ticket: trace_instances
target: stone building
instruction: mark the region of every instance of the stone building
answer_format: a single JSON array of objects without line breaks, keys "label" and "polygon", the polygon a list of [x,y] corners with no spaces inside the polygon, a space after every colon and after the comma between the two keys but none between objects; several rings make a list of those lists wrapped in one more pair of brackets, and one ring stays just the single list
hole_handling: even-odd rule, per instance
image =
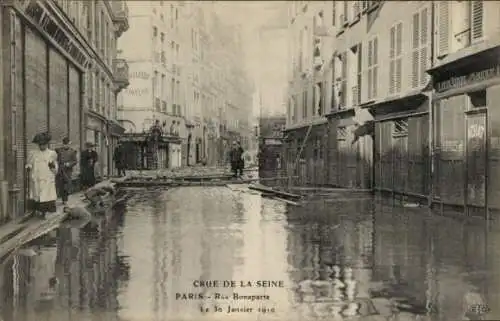
[{"label": "stone building", "polygon": [[[75,149],[80,150],[87,139],[96,143],[100,157],[100,173],[104,176],[110,174],[109,158],[116,138],[123,130],[115,123],[115,94],[127,84],[127,69],[125,61],[116,59],[115,43],[117,38],[127,29],[127,13],[125,1],[115,1],[112,6],[106,1],[88,2],[44,1],[3,1],[0,7],[2,22],[1,38],[6,49],[2,51],[3,92],[0,107],[3,116],[1,128],[3,137],[1,149],[2,159],[2,211],[4,218],[7,212],[13,215],[23,213],[26,194],[25,161],[29,152],[36,147],[30,142],[36,133],[46,131],[51,133],[53,147],[58,147],[64,137],[69,137]],[[73,176],[77,180],[79,170],[78,165]],[[10,208],[6,208],[7,198],[11,199]]]},{"label": "stone building", "polygon": [[[352,1],[318,2],[297,1],[291,5],[289,27],[292,42],[288,118],[288,156],[295,156],[305,140],[299,165],[289,163],[289,172],[299,172],[308,184],[363,188],[373,188],[380,192],[422,199],[440,205],[460,206],[474,212],[473,208],[498,207],[495,202],[500,186],[486,177],[493,177],[497,170],[496,123],[498,118],[494,110],[486,112],[495,102],[495,86],[498,75],[497,61],[499,38],[499,23],[494,14],[500,7],[497,2],[426,2]],[[315,175],[324,171],[329,175]],[[479,215],[485,215],[484,210],[479,210]]]}]

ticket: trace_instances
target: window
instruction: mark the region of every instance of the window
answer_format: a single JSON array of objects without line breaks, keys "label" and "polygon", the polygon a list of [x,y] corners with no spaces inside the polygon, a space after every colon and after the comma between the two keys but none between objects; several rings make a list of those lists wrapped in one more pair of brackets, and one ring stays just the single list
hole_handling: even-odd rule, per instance
[{"label": "window", "polygon": [[172,103],[172,109],[171,113],[173,114],[175,113],[175,109],[174,105],[176,101],[175,92],[175,80],[173,77],[171,80],[170,87],[171,95],[170,99]]},{"label": "window", "polygon": [[181,112],[180,99],[180,81],[177,81],[176,84],[176,103],[177,109],[176,114],[177,116],[181,116]]},{"label": "window", "polygon": [[413,89],[424,85],[427,83],[428,79],[426,72],[428,66],[429,54],[428,56],[429,50],[429,18],[428,9],[424,8],[413,15],[412,24],[412,72],[411,85]]},{"label": "window", "polygon": [[162,101],[166,100],[166,78],[165,74],[162,74],[161,77],[160,91],[160,95],[159,95],[162,100]]},{"label": "window", "polygon": [[153,95],[155,98],[158,97],[159,94],[158,73],[157,71],[154,71],[154,75],[152,80],[153,84],[152,85],[153,91]]},{"label": "window", "polygon": [[346,140],[348,135],[347,128],[345,127],[337,127],[336,133],[337,135],[337,140],[341,141]]},{"label": "window", "polygon": [[484,29],[483,16],[484,15],[483,10],[483,1],[470,1],[469,4],[471,8],[470,9],[471,16],[470,20],[471,36],[471,41],[479,40],[483,38]]},{"label": "window", "polygon": [[153,38],[156,38],[158,33],[158,31],[157,27],[153,27]]},{"label": "window", "polygon": [[351,48],[350,52],[353,68],[350,70],[348,78],[352,81],[351,95],[351,106],[356,106],[360,104],[361,98],[361,79],[362,79],[361,75],[363,69],[361,64],[362,62],[362,49],[361,44],[357,44],[357,45]]},{"label": "window", "polygon": [[393,121],[393,127],[392,136],[395,137],[403,137],[408,135],[408,118],[402,118],[404,119],[400,119]]},{"label": "window", "polygon": [[308,114],[307,112],[308,108],[308,92],[306,88],[306,91],[303,92],[302,98],[302,119],[306,119]]},{"label": "window", "polygon": [[393,94],[401,92],[402,86],[402,31],[402,23],[398,23],[390,29],[390,52],[389,56],[390,60],[389,73],[390,82],[389,87],[389,93]]},{"label": "window", "polygon": [[336,24],[337,17],[336,16],[336,6],[337,2],[336,1],[332,1],[332,26],[335,26]]},{"label": "window", "polygon": [[487,95],[486,90],[483,90],[474,92],[468,94],[470,101],[470,105],[471,109],[478,108],[486,107],[487,105]]},{"label": "window", "polygon": [[377,97],[378,75],[378,38],[374,38],[368,42],[368,55],[367,59],[368,61],[367,80],[368,84],[367,93],[368,101]]},{"label": "window", "polygon": [[347,52],[344,52],[336,57],[335,61],[336,61],[334,70],[336,75],[335,78],[335,86],[334,91],[336,99],[335,103],[336,109],[342,109],[346,107],[346,97],[347,75]]}]

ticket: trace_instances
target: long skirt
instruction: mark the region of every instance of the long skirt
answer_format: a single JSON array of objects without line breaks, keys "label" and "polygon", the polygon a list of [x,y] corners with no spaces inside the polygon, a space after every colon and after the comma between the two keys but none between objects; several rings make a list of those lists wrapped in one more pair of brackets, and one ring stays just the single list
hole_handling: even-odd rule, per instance
[{"label": "long skirt", "polygon": [[27,205],[28,212],[29,211],[35,211],[43,213],[55,213],[57,210],[56,201],[39,202],[34,200],[28,200]]}]

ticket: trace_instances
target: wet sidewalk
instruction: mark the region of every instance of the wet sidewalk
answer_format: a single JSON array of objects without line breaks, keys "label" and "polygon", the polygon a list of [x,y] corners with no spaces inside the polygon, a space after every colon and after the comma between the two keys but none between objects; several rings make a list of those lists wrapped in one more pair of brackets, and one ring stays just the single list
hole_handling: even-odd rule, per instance
[{"label": "wet sidewalk", "polygon": [[[482,311],[492,319],[500,316],[498,309],[500,282],[500,235],[495,231],[487,232],[484,221],[477,219],[456,219],[430,215],[427,209],[391,207],[373,199],[342,200],[326,203],[317,201],[302,207],[291,206],[279,201],[263,198],[257,192],[219,187],[191,187],[144,191],[133,196],[125,207],[115,208],[114,218],[98,229],[60,229],[58,239],[40,240],[36,256],[19,256],[4,266],[2,280],[2,317],[6,320],[159,320],[375,320],[466,320]],[[59,281],[52,289],[48,281],[55,278]]]}]

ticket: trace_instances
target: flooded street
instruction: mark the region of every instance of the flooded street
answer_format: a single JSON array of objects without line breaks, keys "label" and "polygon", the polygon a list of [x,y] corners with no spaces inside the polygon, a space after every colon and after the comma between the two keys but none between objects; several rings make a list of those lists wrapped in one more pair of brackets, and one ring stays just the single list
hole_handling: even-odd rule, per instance
[{"label": "flooded street", "polygon": [[392,207],[371,199],[341,200],[313,203],[303,207],[296,207],[246,191],[239,191],[224,187],[194,187],[177,189],[140,191],[125,206],[115,209],[112,218],[82,229],[60,229],[57,237],[46,237],[4,264],[1,282],[1,315],[4,321],[73,320],[246,320],[436,320],[442,321],[478,319],[477,314],[488,320],[500,317],[500,249],[499,228],[492,224],[490,233],[481,219],[460,219],[431,215],[427,209]]}]

